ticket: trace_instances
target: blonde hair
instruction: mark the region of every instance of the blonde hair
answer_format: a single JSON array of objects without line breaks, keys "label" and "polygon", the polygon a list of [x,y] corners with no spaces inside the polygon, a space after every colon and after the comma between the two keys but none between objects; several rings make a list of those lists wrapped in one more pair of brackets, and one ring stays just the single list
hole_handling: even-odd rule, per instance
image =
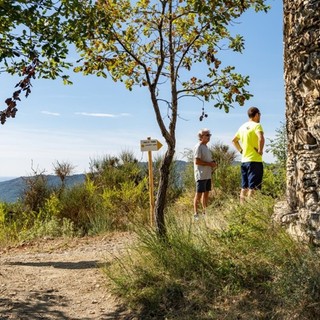
[{"label": "blonde hair", "polygon": [[205,128],[204,128],[200,130],[199,129],[198,135],[198,139],[201,140],[202,136],[206,133],[207,133],[211,134],[209,129]]}]

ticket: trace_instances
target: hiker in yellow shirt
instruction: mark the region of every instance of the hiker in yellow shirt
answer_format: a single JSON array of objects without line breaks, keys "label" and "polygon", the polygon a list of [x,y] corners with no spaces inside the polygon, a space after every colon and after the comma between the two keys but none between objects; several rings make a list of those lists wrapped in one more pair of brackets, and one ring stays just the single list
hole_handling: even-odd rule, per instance
[{"label": "hiker in yellow shirt", "polygon": [[263,174],[263,165],[262,158],[264,145],[265,141],[264,136],[263,129],[260,123],[261,114],[258,108],[254,107],[250,107],[248,110],[248,114],[249,120],[240,127],[234,137],[232,142],[236,149],[242,154],[241,165],[241,184],[240,201],[242,204],[244,200],[252,195],[256,189],[261,189]]}]

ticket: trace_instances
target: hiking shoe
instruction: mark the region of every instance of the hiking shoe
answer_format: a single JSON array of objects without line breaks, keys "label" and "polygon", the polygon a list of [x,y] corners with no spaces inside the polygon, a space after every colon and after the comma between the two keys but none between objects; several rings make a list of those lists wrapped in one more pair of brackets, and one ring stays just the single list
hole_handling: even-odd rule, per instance
[{"label": "hiking shoe", "polygon": [[197,214],[194,214],[194,219],[195,221],[199,220],[199,214],[195,213]]}]

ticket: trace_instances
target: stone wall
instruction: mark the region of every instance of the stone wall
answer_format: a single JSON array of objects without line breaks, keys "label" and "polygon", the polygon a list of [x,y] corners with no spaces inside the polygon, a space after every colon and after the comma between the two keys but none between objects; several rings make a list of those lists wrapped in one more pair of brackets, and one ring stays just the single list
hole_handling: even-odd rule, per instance
[{"label": "stone wall", "polygon": [[288,142],[287,177],[287,202],[276,205],[275,217],[284,224],[291,233],[303,240],[320,244],[320,13],[320,0],[284,0],[284,69],[286,101],[286,111]]}]

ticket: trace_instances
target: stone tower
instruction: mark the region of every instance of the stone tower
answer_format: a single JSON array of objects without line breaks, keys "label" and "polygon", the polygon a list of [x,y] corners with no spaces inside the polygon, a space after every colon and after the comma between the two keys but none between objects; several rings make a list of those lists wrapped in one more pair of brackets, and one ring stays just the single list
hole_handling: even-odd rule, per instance
[{"label": "stone tower", "polygon": [[287,228],[289,232],[301,240],[320,244],[320,13],[320,0],[284,0],[284,69],[288,144],[287,173],[287,201],[286,206],[280,204],[276,207],[275,215]]}]

